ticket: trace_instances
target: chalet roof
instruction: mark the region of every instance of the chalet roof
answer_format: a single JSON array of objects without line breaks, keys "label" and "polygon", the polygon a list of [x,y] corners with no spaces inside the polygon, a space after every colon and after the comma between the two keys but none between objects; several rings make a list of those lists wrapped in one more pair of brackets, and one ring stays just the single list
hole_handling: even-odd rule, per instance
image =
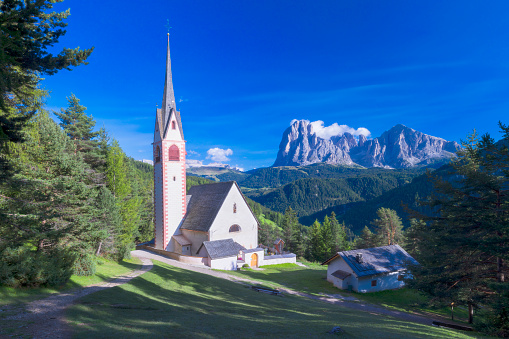
[{"label": "chalet roof", "polygon": [[176,235],[172,236],[177,242],[178,243],[182,246],[191,245],[192,243],[183,235]]},{"label": "chalet roof", "polygon": [[[408,264],[417,265],[419,263],[398,245],[390,245],[386,246],[366,249],[361,249],[339,252],[335,255],[324,262],[322,265],[327,264],[340,257],[346,262],[358,277],[394,272],[405,269]],[[358,254],[362,256],[362,262],[360,263],[357,259]]]},{"label": "chalet roof", "polygon": [[276,239],[274,242],[274,244],[278,244],[279,242],[283,242],[284,244],[284,241],[280,238]]},{"label": "chalet roof", "polygon": [[226,239],[211,241],[207,241],[203,242],[202,246],[204,246],[207,252],[211,259],[217,259],[227,257],[237,256],[241,250],[246,250],[243,246],[237,243],[230,238]]},{"label": "chalet roof", "polygon": [[343,280],[352,274],[350,273],[345,271],[339,270],[336,271],[331,274],[331,275],[338,278]]},{"label": "chalet roof", "polygon": [[[181,228],[184,229],[196,231],[208,232],[227,196],[234,185],[240,191],[240,189],[234,180],[229,182],[224,182],[200,185],[194,186],[189,189],[188,196],[191,196],[188,203],[186,215],[185,216]],[[241,192],[242,197],[246,200]],[[253,217],[257,220],[254,214]]]}]

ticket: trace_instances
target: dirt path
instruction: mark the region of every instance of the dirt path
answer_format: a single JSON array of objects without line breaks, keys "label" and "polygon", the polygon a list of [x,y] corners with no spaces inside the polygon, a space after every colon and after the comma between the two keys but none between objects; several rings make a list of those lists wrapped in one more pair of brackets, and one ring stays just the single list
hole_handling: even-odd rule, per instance
[{"label": "dirt path", "polygon": [[[289,289],[282,288],[278,289],[288,294],[300,296],[333,304],[352,309],[368,312],[373,314],[389,316],[406,321],[428,325],[432,325],[433,320],[445,320],[438,318],[434,319],[416,314],[398,311],[385,308],[380,306],[359,301],[353,301],[336,298],[332,296],[317,296],[304,293]],[[227,273],[215,271],[207,267],[188,264],[184,263],[144,250],[138,250],[131,252],[133,256],[157,260],[171,265],[177,267],[225,279],[236,282],[254,284],[261,284],[261,282],[240,277],[227,274]]]},{"label": "dirt path", "polygon": [[[64,317],[64,310],[71,305],[78,299],[84,296],[109,288],[124,284],[128,282],[132,279],[148,271],[152,268],[152,264],[151,260],[140,257],[143,265],[139,270],[133,271],[126,275],[114,279],[108,282],[93,285],[74,290],[64,293],[53,295],[47,298],[27,303],[20,307],[3,307],[8,316],[0,318],[0,325],[6,329],[11,329],[15,337],[52,338],[67,338],[71,337],[70,329]],[[0,338],[3,338],[1,333]]]}]

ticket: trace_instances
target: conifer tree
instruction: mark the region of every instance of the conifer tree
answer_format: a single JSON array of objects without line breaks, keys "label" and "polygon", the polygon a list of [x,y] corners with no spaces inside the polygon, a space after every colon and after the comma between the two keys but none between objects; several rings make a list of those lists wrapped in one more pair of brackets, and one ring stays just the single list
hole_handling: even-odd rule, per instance
[{"label": "conifer tree", "polygon": [[340,224],[337,220],[336,215],[333,211],[329,219],[331,226],[331,230],[333,238],[332,249],[331,255],[338,252],[343,251],[351,249],[347,240],[346,227],[344,223]]},{"label": "conifer tree", "polygon": [[355,246],[357,249],[370,248],[377,247],[378,245],[378,240],[375,234],[374,235],[368,227],[369,226],[365,226],[361,232],[360,236],[356,238],[355,242]]},{"label": "conifer tree", "polygon": [[321,226],[322,238],[322,254],[321,256],[324,261],[326,258],[331,256],[335,249],[335,236],[336,236],[333,232],[331,222],[327,215],[324,219],[324,220]]},{"label": "conifer tree", "polygon": [[99,132],[94,132],[93,130],[96,122],[94,121],[93,117],[86,114],[86,107],[80,104],[80,100],[72,93],[71,96],[67,97],[68,103],[68,109],[61,109],[61,112],[55,112],[55,115],[61,120],[60,125],[71,140],[73,140],[75,147],[75,152],[79,152],[88,153],[96,147],[95,143],[92,139],[96,138],[99,134]]},{"label": "conifer tree", "polygon": [[325,261],[324,256],[325,258],[324,251],[324,244],[323,233],[321,227],[322,227],[318,220],[316,220],[311,227],[310,236],[310,244],[309,249],[310,255],[310,259],[316,261]]},{"label": "conifer tree", "polygon": [[475,308],[482,304],[484,313],[489,314],[486,318],[493,329],[492,334],[509,335],[509,304],[508,283],[506,277],[509,271],[506,264],[509,259],[509,157],[509,127],[499,123],[505,137],[497,144],[487,133],[479,140],[475,132],[469,135],[466,142],[462,142],[463,148],[458,154],[458,158],[451,164],[449,177],[445,179],[430,174],[436,193],[421,204],[436,212],[430,216],[415,214],[427,223],[427,227],[419,226],[412,230],[412,237],[419,241],[419,249],[415,256],[421,265],[412,269],[415,279],[409,282],[411,286],[427,293],[437,301],[467,305],[469,310],[469,322],[473,323],[473,313]]},{"label": "conifer tree", "polygon": [[382,207],[377,210],[377,215],[380,219],[375,219],[372,223],[376,228],[376,232],[377,236],[380,240],[380,242],[383,246],[387,245],[402,244],[404,239],[403,234],[403,226],[401,220],[397,214],[394,210]]},{"label": "conifer tree", "polygon": [[121,227],[117,234],[119,247],[119,252],[120,258],[129,257],[129,253],[133,245],[135,239],[138,235],[138,228],[140,221],[139,209],[141,202],[138,196],[137,187],[134,180],[130,181],[133,177],[133,168],[129,163],[127,158],[115,139],[109,148],[107,156],[107,179],[108,187],[112,192],[118,207],[119,207],[122,220]]}]

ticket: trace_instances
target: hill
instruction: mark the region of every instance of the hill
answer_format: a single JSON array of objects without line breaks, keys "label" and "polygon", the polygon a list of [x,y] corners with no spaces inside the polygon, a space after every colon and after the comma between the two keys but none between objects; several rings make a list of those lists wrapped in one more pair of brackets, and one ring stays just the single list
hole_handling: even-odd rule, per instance
[{"label": "hill", "polygon": [[[272,174],[272,176],[258,176],[266,182],[281,182],[281,178],[288,180],[293,176],[307,176],[275,188],[271,189],[246,191],[246,194],[255,201],[275,211],[282,213],[289,206],[296,211],[299,217],[307,216],[334,206],[372,199],[387,191],[408,183],[415,177],[423,173],[423,170],[390,170],[377,168],[369,169],[354,168],[319,164],[288,170],[266,169],[255,174]],[[246,185],[247,178],[241,185]]]}]

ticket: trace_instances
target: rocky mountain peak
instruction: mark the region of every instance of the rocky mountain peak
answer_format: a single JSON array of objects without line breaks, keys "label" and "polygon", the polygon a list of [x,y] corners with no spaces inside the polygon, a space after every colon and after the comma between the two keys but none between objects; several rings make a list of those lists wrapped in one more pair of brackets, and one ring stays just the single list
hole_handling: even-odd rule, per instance
[{"label": "rocky mountain peak", "polygon": [[449,141],[428,135],[401,124],[396,125],[383,133],[380,137],[369,140],[362,134],[357,138],[348,132],[325,139],[316,135],[311,122],[304,120],[295,120],[284,132],[276,160],[273,166],[299,166],[322,162],[334,164],[357,165],[370,167],[404,168],[427,164],[452,157],[460,147],[458,143]]}]

